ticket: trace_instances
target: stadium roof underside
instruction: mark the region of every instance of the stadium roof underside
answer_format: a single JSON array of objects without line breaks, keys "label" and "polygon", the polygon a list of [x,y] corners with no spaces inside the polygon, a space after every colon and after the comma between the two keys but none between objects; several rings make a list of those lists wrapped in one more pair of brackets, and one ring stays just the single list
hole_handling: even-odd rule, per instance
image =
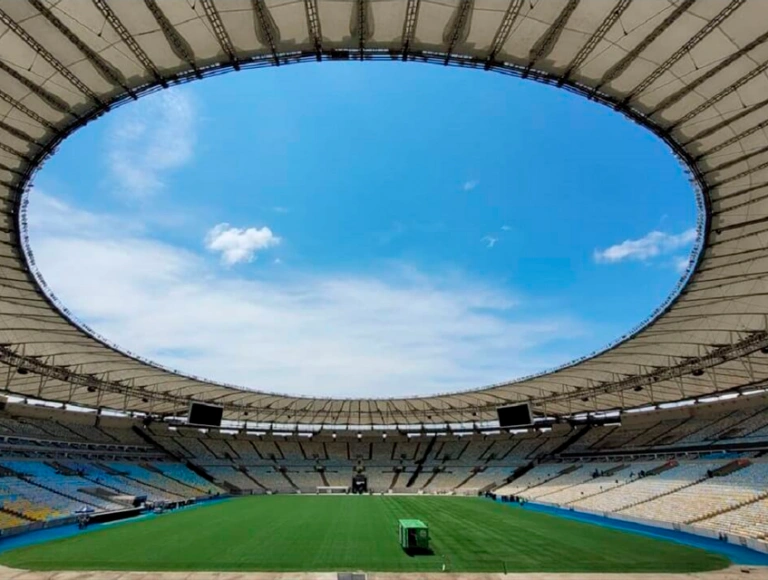
[{"label": "stadium roof underside", "polygon": [[[497,405],[531,400],[537,413],[564,414],[644,405],[732,390],[768,380],[768,290],[765,279],[768,263],[768,3],[763,0],[0,0],[0,389],[19,395],[88,406],[159,413],[184,412],[190,399],[225,405],[225,419],[291,424],[338,425],[461,423],[494,419]],[[184,376],[132,357],[77,325],[46,289],[26,244],[25,190],[34,171],[68,134],[114,107],[152,90],[230,70],[316,60],[401,60],[470,67],[531,78],[563,87],[607,104],[664,139],[688,168],[701,205],[701,253],[679,295],[660,308],[644,327],[602,353],[541,376],[457,394],[403,399],[341,400],[275,395],[254,376],[251,391]]]}]

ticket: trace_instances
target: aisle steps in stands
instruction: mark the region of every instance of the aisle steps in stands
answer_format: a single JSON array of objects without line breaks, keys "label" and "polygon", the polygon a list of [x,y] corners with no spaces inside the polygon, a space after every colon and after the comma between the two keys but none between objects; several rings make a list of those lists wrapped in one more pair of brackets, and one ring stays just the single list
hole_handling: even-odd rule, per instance
[{"label": "aisle steps in stands", "polygon": [[745,459],[737,459],[717,469],[712,471],[712,476],[724,476],[735,472],[745,468],[752,464],[749,460]]},{"label": "aisle steps in stands", "polygon": [[319,472],[323,485],[327,487],[330,485],[326,476],[325,471],[326,470],[320,470]]},{"label": "aisle steps in stands", "polygon": [[24,514],[15,510],[2,506],[4,507],[0,507],[0,512],[2,512],[23,520],[30,522],[37,522],[38,520]]},{"label": "aisle steps in stands", "polygon": [[594,493],[581,496],[575,500],[565,503],[572,504],[576,504],[581,501],[615,490],[628,485],[637,481],[633,479],[629,479],[614,486],[604,489],[600,489]]},{"label": "aisle steps in stands", "polygon": [[692,524],[715,517],[724,513],[730,512],[745,506],[751,504],[761,501],[764,499],[768,498],[768,491],[764,491],[753,498],[706,514],[702,516],[683,522],[687,524]]},{"label": "aisle steps in stands", "polygon": [[20,423],[31,424],[37,429],[48,435],[52,441],[67,439],[73,441],[82,441],[83,437],[73,431],[64,425],[54,423],[63,430],[69,437],[65,438],[62,434],[54,429],[48,424],[47,429],[45,423],[42,421],[31,423],[20,418],[15,419]]},{"label": "aisle steps in stands", "polygon": [[698,484],[709,479],[707,476],[691,481],[688,483],[679,487],[675,488],[645,499],[624,506],[616,511],[618,513],[642,504],[645,504],[663,497],[667,496]]},{"label": "aisle steps in stands", "polygon": [[[161,444],[151,436],[149,432],[134,425],[133,431],[149,444],[164,451],[184,465],[191,471],[207,481],[215,484],[215,478],[207,471],[202,467],[193,462],[189,457],[183,456],[173,450],[169,449]],[[113,475],[121,475],[110,468],[104,467],[105,471]],[[186,448],[180,445],[184,450]]]},{"label": "aisle steps in stands", "polygon": [[509,484],[523,476],[535,467],[534,461],[526,464],[515,469],[511,475],[506,478],[503,483],[500,487]]},{"label": "aisle steps in stands", "polygon": [[427,487],[441,472],[438,468],[435,468],[435,469],[430,475],[426,481],[421,487],[423,489]]},{"label": "aisle steps in stands", "polygon": [[[103,484],[96,484],[101,487],[87,488],[82,488],[78,490],[81,492],[93,496],[98,499],[120,504],[130,505],[129,502],[116,499],[116,495],[125,495],[119,490]],[[108,492],[106,488],[111,489],[113,492]]]},{"label": "aisle steps in stands", "polygon": [[124,476],[124,473],[117,470],[113,468],[106,464],[98,462],[94,462],[93,465],[98,469],[110,475],[117,476],[119,477]]},{"label": "aisle steps in stands", "polygon": [[[174,437],[173,440],[178,447],[186,453],[186,457],[196,457],[196,453],[195,453],[188,447],[182,443],[183,437]],[[173,453],[173,457],[181,458],[178,453]],[[168,452],[170,450],[166,447],[160,446]]]},{"label": "aisle steps in stands", "polygon": [[0,465],[0,477],[16,477],[16,473],[12,470],[4,466]]},{"label": "aisle steps in stands", "polygon": [[[561,444],[548,453],[539,458],[540,461],[547,457],[552,457],[557,456],[579,440],[591,430],[591,425],[587,425],[582,428],[576,427],[567,439]],[[546,443],[545,439],[544,443]]]},{"label": "aisle steps in stands", "polygon": [[401,473],[400,471],[395,471],[391,482],[388,489],[393,489],[395,488]]},{"label": "aisle steps in stands", "polygon": [[424,464],[436,442],[436,437],[431,437],[428,443],[425,451],[421,457],[421,459],[416,460],[416,468],[414,472],[409,479],[406,485],[407,489],[408,488],[412,487],[418,478],[423,468]]},{"label": "aisle steps in stands", "polygon": [[111,485],[102,482],[98,480],[91,475],[86,472],[85,474],[81,476],[82,478],[93,483],[97,486],[101,488],[105,488],[113,491],[119,494],[123,494],[123,491]]},{"label": "aisle steps in stands", "polygon": [[50,492],[66,498],[74,502],[79,503],[84,503],[90,506],[96,508],[100,508],[97,504],[85,501],[81,498],[75,497],[56,489],[41,483],[35,481],[31,478],[21,476],[18,478],[30,484],[46,490]]},{"label": "aisle steps in stands", "polygon": [[631,465],[622,463],[622,464],[613,467],[607,470],[603,471],[602,477],[605,477],[613,475],[618,472],[623,470]]},{"label": "aisle steps in stands", "polygon": [[471,442],[466,442],[466,444],[464,445],[456,456],[457,457],[450,457],[450,459],[449,459],[444,456],[442,460],[444,464],[447,461],[456,461],[461,460],[462,456],[469,446]]},{"label": "aisle steps in stands", "polygon": [[286,471],[280,470],[280,473],[291,486],[294,489],[299,489],[299,486],[295,484],[288,474],[288,472]]},{"label": "aisle steps in stands", "polygon": [[236,460],[238,459],[242,459],[242,458],[235,449],[235,447],[233,446],[229,440],[225,439],[224,441],[230,450],[232,458]]},{"label": "aisle steps in stands", "polygon": [[73,469],[54,461],[50,461],[48,462],[44,462],[45,464],[55,470],[65,475],[77,476],[78,472]]},{"label": "aisle steps in stands", "polygon": [[176,493],[149,482],[135,477],[129,472],[118,472],[112,474],[134,482],[146,487],[154,489],[168,495],[182,497]]},{"label": "aisle steps in stands", "polygon": [[209,453],[214,457],[218,459],[230,459],[226,457],[222,457],[214,450],[213,446],[208,443],[205,438],[199,438],[198,440]]},{"label": "aisle steps in stands", "polygon": [[469,475],[451,489],[456,490],[460,488],[470,481],[476,476],[478,472],[477,470],[473,470]]},{"label": "aisle steps in stands", "polygon": [[675,467],[679,465],[676,460],[670,460],[654,469],[647,471],[645,475],[648,476],[658,475]]},{"label": "aisle steps in stands", "polygon": [[[726,415],[718,418],[713,418],[712,421],[702,421],[703,423],[700,428],[688,433],[685,433],[674,442],[683,442],[686,440],[696,440],[696,436],[702,432],[710,430],[715,425],[718,423],[727,423],[730,418],[734,415],[741,415],[741,410],[735,410]],[[714,435],[711,437],[705,437],[700,439],[700,441],[710,440],[716,438]],[[727,428],[722,426],[721,431]],[[740,423],[744,421],[739,421]]]},{"label": "aisle steps in stands", "polygon": [[[553,490],[540,495],[535,496],[537,500],[547,497],[554,494],[558,494],[564,491],[583,484],[593,479],[598,479],[593,477],[591,472],[588,470],[582,470],[581,478],[573,481],[573,483],[566,485],[557,487]],[[557,477],[552,479],[557,479],[567,474],[561,472]],[[548,482],[553,480],[549,479]],[[577,470],[571,470],[572,472]]]},{"label": "aisle steps in stands", "polygon": [[168,473],[161,470],[155,466],[150,463],[143,462],[139,464],[143,468],[148,471],[156,473],[163,477],[176,483],[184,486],[192,491],[199,494],[206,491],[179,479]]},{"label": "aisle steps in stands", "polygon": [[[486,462],[490,460],[490,455],[487,455],[492,448],[495,444],[497,442],[493,441],[495,442],[491,442],[479,456],[478,459],[486,461]],[[514,446],[510,446],[510,448],[507,452],[511,451],[511,447],[515,447]]]},{"label": "aisle steps in stands", "polygon": [[594,441],[587,449],[598,449],[600,448],[599,444],[601,443],[609,436],[613,433],[614,429],[607,427],[603,427],[605,432],[603,436]]},{"label": "aisle steps in stands", "polygon": [[262,490],[266,491],[268,489],[261,483],[248,471],[246,467],[242,466],[239,466],[238,469],[241,472],[250,480],[257,486]]},{"label": "aisle steps in stands", "polygon": [[312,458],[307,456],[306,452],[300,441],[298,443],[297,441],[298,447],[302,455],[305,460],[311,460]]},{"label": "aisle steps in stands", "polygon": [[[688,423],[695,421],[695,417],[690,417],[680,424],[675,424],[673,428],[660,435],[655,439],[647,443],[644,447],[653,447],[663,445],[670,445],[681,439],[684,435],[680,436],[680,432],[686,434],[685,427]],[[675,435],[669,435],[675,430]]]},{"label": "aisle steps in stands", "polygon": [[563,476],[567,475],[581,468],[581,466],[575,464],[569,466],[558,472],[552,476],[525,488],[519,492],[521,493],[526,492],[530,490],[544,485]]}]

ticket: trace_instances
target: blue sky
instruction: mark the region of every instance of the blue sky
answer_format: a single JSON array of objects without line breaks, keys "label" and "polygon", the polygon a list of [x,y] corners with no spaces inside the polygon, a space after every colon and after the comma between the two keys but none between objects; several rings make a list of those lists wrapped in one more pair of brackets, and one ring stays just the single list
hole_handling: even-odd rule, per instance
[{"label": "blue sky", "polygon": [[695,200],[682,169],[660,140],[604,107],[555,88],[478,71],[396,63],[322,63],[229,74],[155,94],[116,110],[70,138],[37,176],[30,201],[31,244],[43,275],[57,296],[84,322],[122,347],[182,371],[260,389],[313,395],[386,396],[433,393],[476,387],[545,370],[604,346],[643,320],[673,290],[689,257],[696,218]]}]

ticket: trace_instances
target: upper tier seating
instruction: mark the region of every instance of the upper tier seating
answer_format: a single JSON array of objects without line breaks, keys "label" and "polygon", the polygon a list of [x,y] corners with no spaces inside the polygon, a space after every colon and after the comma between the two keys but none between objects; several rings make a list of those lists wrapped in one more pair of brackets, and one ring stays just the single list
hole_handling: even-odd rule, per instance
[{"label": "upper tier seating", "polygon": [[235,440],[230,441],[230,445],[237,455],[236,459],[239,463],[248,464],[258,464],[264,462],[252,443],[248,440],[239,440],[235,439]]},{"label": "upper tier seating", "polygon": [[275,443],[280,451],[284,461],[287,464],[304,464],[307,460],[304,455],[298,441],[280,441]]}]

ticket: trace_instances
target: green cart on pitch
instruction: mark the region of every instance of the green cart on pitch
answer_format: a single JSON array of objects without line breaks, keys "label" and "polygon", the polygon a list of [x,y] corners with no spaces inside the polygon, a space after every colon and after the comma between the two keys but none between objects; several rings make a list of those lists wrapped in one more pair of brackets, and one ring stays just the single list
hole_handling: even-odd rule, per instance
[{"label": "green cart on pitch", "polygon": [[413,519],[401,519],[399,522],[399,539],[401,547],[407,552],[429,552],[429,529],[427,525],[421,521]]}]

